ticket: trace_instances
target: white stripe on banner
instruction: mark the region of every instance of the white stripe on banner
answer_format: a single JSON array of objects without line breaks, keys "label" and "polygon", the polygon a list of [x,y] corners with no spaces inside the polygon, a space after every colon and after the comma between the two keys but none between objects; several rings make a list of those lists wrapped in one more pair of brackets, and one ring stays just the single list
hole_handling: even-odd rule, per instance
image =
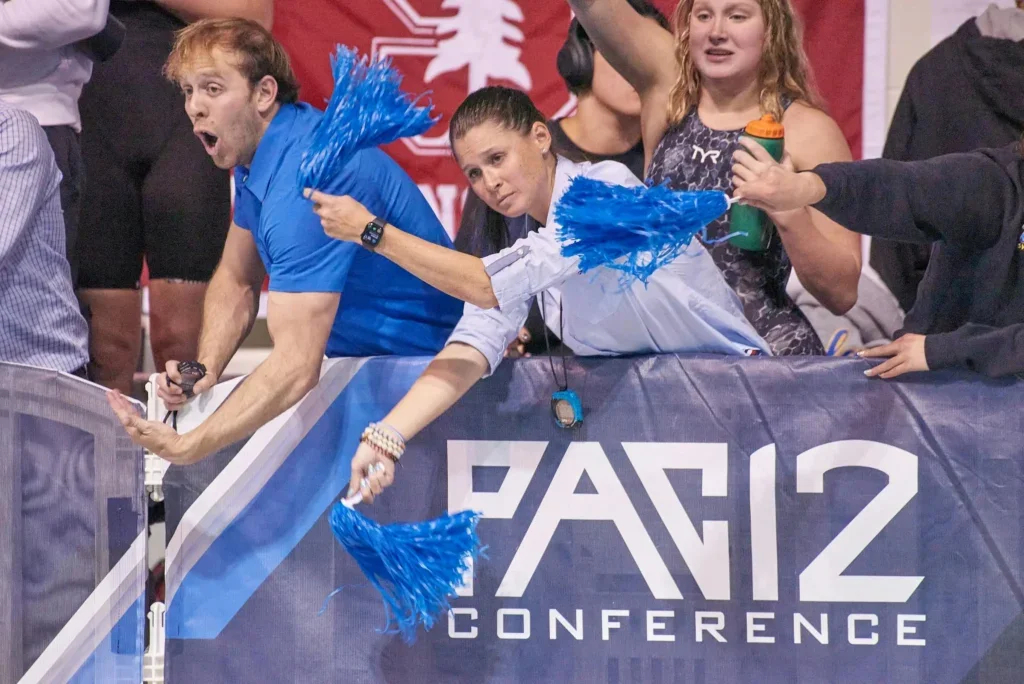
[{"label": "white stripe on banner", "polygon": [[[259,429],[186,511],[167,546],[166,563],[166,605],[170,606],[181,581],[220,535],[263,488],[368,359],[345,358],[325,360],[321,370],[321,381],[299,403]],[[193,428],[215,411],[242,379],[238,379],[214,387],[208,394],[209,398],[196,402],[193,410],[179,416],[179,429],[186,431]]]},{"label": "white stripe on banner", "polygon": [[134,541],[128,550],[104,578],[20,680],[18,684],[36,684],[66,682],[80,669],[131,607],[145,593],[147,531],[143,530]]}]

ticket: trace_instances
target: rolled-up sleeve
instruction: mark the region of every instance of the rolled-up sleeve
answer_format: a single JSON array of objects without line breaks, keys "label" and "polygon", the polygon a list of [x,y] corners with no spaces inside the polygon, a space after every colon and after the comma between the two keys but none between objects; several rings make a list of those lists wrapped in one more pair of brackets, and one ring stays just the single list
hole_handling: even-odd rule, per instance
[{"label": "rolled-up sleeve", "polygon": [[[579,256],[566,257],[561,253],[562,244],[557,238],[560,228],[552,211],[547,218],[546,224],[538,230],[532,231],[504,250],[484,259],[494,295],[501,310],[514,307],[545,290],[557,286],[579,272]],[[609,183],[626,186],[639,186],[643,183],[631,173],[628,168],[618,163],[606,162],[590,165],[576,165],[564,159],[559,159],[555,192],[552,200],[553,206],[559,201],[562,193],[568,188],[569,180],[582,167],[586,176]]]},{"label": "rolled-up sleeve", "polygon": [[447,344],[462,343],[471,346],[484,355],[488,362],[489,370],[483,377],[493,374],[503,359],[505,350],[516,336],[526,320],[532,302],[531,298],[518,305],[503,309],[493,308],[485,310],[467,302],[462,317],[449,338]]},{"label": "rolled-up sleeve", "polygon": [[526,321],[535,296],[579,273],[579,257],[563,257],[560,243],[556,237],[557,225],[548,225],[521,238],[513,245],[495,254],[482,258],[498,306],[491,309],[483,309],[467,303],[462,318],[447,343],[459,342],[472,346],[487,358],[489,365],[488,376],[494,372],[504,357],[504,352]]},{"label": "rolled-up sleeve", "polygon": [[579,257],[566,257],[561,254],[561,246],[551,228],[546,227],[531,233],[508,248],[484,260],[498,306],[503,310],[514,308],[550,287],[556,286],[579,272]]}]

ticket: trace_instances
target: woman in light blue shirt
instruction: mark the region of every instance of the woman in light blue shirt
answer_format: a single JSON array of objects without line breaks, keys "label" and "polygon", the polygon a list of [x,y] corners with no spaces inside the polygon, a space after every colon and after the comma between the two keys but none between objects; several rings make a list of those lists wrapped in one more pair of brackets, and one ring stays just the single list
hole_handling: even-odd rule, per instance
[{"label": "woman in light blue shirt", "polygon": [[695,240],[677,260],[654,273],[646,286],[636,281],[624,287],[618,271],[602,267],[581,275],[576,257],[563,257],[554,215],[560,197],[577,174],[626,187],[642,184],[625,166],[615,162],[575,163],[551,153],[551,137],[543,116],[522,91],[491,86],[472,93],[453,115],[449,131],[454,155],[476,194],[493,210],[511,218],[528,213],[542,227],[501,252],[482,259],[431,244],[377,218],[352,198],[309,193],[326,232],[335,238],[361,243],[437,288],[466,302],[464,313],[446,345],[384,421],[369,426],[352,464],[352,485],[368,502],[392,482],[395,463],[405,442],[456,402],[477,380],[493,373],[526,319],[534,297],[541,296],[541,309],[549,328],[562,331],[562,340],[578,355],[616,355],[642,353],[702,352],[738,355],[770,354],[768,346],[746,319],[740,302],[700,242]]}]

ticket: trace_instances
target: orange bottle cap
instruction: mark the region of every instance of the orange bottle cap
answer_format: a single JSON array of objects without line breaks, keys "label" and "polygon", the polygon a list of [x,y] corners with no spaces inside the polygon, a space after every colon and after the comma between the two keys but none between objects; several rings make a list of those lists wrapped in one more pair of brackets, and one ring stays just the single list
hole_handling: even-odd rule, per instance
[{"label": "orange bottle cap", "polygon": [[782,124],[776,121],[773,115],[766,114],[758,120],[752,121],[746,126],[745,131],[747,134],[764,139],[780,139],[784,138],[784,128]]}]

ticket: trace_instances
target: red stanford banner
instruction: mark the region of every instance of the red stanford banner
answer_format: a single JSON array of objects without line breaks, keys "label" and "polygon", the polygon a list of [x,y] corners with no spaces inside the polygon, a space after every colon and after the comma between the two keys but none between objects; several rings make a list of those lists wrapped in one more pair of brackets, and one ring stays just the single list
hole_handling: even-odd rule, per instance
[{"label": "red stanford banner", "polygon": [[[572,15],[564,0],[304,0],[297,2],[276,3],[274,32],[287,47],[302,86],[302,99],[322,108],[332,89],[329,56],[337,43],[353,46],[362,51],[389,56],[405,76],[404,87],[411,92],[432,91],[432,101],[444,118],[425,135],[393,144],[386,149],[416,181],[450,233],[457,227],[467,183],[451,157],[447,142],[448,121],[452,112],[471,91],[489,84],[503,84],[527,90],[544,114],[553,117],[571,113],[574,103],[557,72],[554,61]],[[818,83],[832,115],[839,122],[857,157],[861,150],[865,0],[826,2],[819,0],[794,0],[805,22],[806,44]],[[670,17],[675,2],[658,0],[654,2]]]}]

